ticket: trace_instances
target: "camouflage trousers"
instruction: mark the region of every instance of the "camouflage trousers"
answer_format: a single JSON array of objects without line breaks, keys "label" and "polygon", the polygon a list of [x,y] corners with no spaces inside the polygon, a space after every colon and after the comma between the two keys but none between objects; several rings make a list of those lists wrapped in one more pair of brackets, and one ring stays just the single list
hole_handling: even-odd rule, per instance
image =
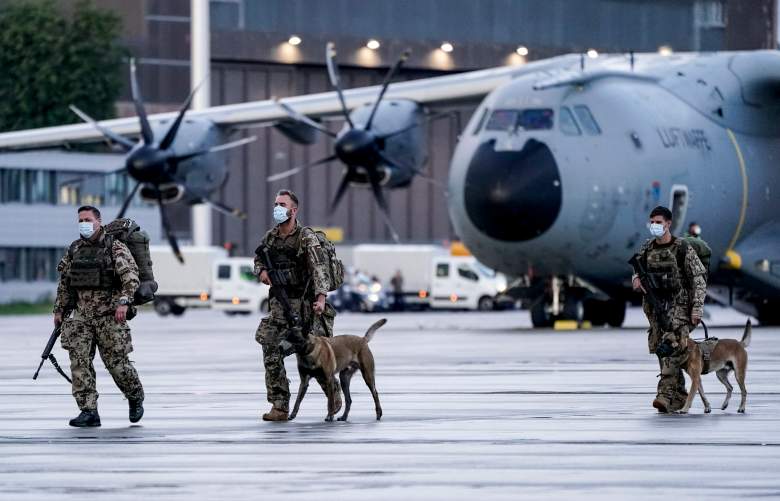
[{"label": "camouflage trousers", "polygon": [[658,347],[662,342],[666,341],[674,347],[670,356],[664,357],[658,356],[660,371],[656,398],[667,403],[667,409],[671,412],[682,408],[688,395],[685,384],[685,379],[682,368],[687,362],[689,354],[688,343],[690,325],[677,325],[672,332],[665,332],[658,326],[651,323],[648,339],[648,345],[650,352],[655,354]]},{"label": "camouflage trousers", "polygon": [[69,352],[72,381],[72,392],[80,410],[96,410],[98,395],[96,387],[96,377],[93,361],[97,349],[104,364],[117,386],[128,400],[143,400],[144,392],[136,370],[127,356],[132,350],[130,329],[126,322],[121,324],[116,322],[113,315],[109,315],[87,318],[76,313],[73,318],[66,319],[63,323],[61,331],[61,343],[63,348]]},{"label": "camouflage trousers", "polygon": [[[284,358],[292,354],[294,350],[286,338],[288,328],[283,309],[279,301],[272,297],[269,306],[269,315],[261,320],[255,336],[256,340],[262,347],[262,358],[265,370],[265,380],[268,402],[278,409],[289,412],[290,397],[289,382],[284,364]],[[332,337],[335,309],[327,302],[325,312],[320,316],[315,316],[312,309],[312,300],[290,299],[293,310],[297,312],[302,320],[304,327],[311,335]]]}]

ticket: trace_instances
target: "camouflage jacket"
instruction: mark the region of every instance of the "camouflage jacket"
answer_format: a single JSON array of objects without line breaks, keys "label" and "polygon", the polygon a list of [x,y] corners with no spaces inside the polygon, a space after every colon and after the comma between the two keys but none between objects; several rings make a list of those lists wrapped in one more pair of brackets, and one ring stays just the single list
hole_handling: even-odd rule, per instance
[{"label": "camouflage jacket", "polygon": [[[319,293],[327,296],[329,284],[326,257],[314,232],[310,229],[302,226],[296,220],[296,226],[292,232],[285,237],[281,236],[279,224],[266,233],[261,242],[269,248],[278,247],[285,247],[293,249],[299,254],[304,253],[307,268],[304,272],[305,278],[310,281],[307,296],[312,294],[315,298]],[[264,268],[260,256],[255,256],[254,263],[254,272],[258,277]]]},{"label": "camouflage jacket", "polygon": [[[706,294],[706,271],[692,246],[687,244],[682,269],[679,270],[682,279],[683,286],[673,298],[671,309],[668,314],[672,315],[673,327],[690,322],[690,315],[695,312],[701,317],[703,313],[703,306]],[[647,253],[653,251],[657,245],[654,239],[649,239],[641,247],[639,253],[642,257],[646,257]],[[646,298],[643,298],[643,308],[648,317],[652,319],[652,310]],[[675,239],[670,245],[680,245],[681,239]]]},{"label": "camouflage jacket", "polygon": [[[112,247],[112,258],[114,266],[114,271],[121,285],[111,290],[101,289],[74,289],[68,286],[68,273],[71,261],[70,251],[66,251],[57,268],[60,275],[54,309],[54,313],[61,313],[71,305],[75,305],[76,310],[84,317],[93,317],[114,314],[120,298],[125,297],[131,300],[140,283],[138,267],[128,247],[119,240],[114,240]],[[84,245],[105,245],[105,234],[101,226],[98,234],[89,239],[80,238],[71,244],[73,252]]]}]

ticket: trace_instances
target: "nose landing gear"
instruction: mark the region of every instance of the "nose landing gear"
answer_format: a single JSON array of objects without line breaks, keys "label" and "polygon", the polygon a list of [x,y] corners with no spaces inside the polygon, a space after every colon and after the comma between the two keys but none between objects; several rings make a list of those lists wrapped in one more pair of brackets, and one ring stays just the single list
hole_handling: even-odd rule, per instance
[{"label": "nose landing gear", "polygon": [[625,317],[625,301],[609,299],[605,300],[597,299],[589,289],[578,284],[574,277],[563,278],[555,276],[549,279],[542,289],[543,293],[532,302],[530,309],[532,323],[534,327],[542,328],[551,327],[559,320],[575,321],[579,327],[586,321],[590,322],[593,326],[601,326],[607,324],[613,327],[621,327]]}]

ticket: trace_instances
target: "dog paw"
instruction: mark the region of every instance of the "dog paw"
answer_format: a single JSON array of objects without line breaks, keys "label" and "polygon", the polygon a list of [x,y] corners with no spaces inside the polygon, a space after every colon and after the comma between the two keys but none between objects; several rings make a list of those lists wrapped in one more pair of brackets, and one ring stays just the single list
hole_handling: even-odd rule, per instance
[{"label": "dog paw", "polygon": [[726,404],[724,405],[722,405],[721,410],[726,410],[728,407],[728,405]]},{"label": "dog paw", "polygon": [[687,414],[688,412],[688,411],[683,409],[679,409],[671,412],[673,414]]},{"label": "dog paw", "polygon": [[337,421],[345,421],[343,422],[347,421],[347,418],[345,416],[340,416],[342,417],[337,418]]},{"label": "dog paw", "polygon": [[334,420],[334,416],[330,415],[328,417],[327,415],[324,421],[327,422],[332,422]]},{"label": "dog paw", "polygon": [[711,413],[711,409],[712,408],[708,407],[706,409],[705,407],[704,413],[707,414]]},{"label": "dog paw", "polygon": [[740,409],[739,408],[738,413],[742,413],[743,415],[745,413],[745,409]]},{"label": "dog paw", "polygon": [[292,414],[288,416],[288,421],[291,421],[295,419],[296,415],[297,414]]}]

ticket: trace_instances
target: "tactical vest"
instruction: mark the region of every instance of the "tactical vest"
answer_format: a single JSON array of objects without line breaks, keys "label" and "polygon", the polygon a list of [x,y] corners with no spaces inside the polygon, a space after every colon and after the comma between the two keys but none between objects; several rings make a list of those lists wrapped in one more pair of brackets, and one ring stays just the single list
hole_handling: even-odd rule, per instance
[{"label": "tactical vest", "polygon": [[678,249],[680,243],[676,238],[671,244],[661,247],[652,246],[645,252],[646,267],[649,281],[651,286],[657,294],[662,296],[671,297],[680,291],[683,287],[682,275],[678,261]]},{"label": "tactical vest", "polygon": [[282,286],[285,290],[289,298],[299,298],[303,296],[307,285],[307,278],[309,274],[305,253],[301,248],[301,241],[304,228],[299,228],[298,232],[295,236],[295,241],[290,245],[278,241],[269,247],[269,255],[275,268],[282,276],[285,282]]},{"label": "tactical vest", "polygon": [[119,283],[114,271],[114,265],[110,251],[101,241],[96,244],[85,243],[74,249],[77,245],[73,244],[69,250],[71,261],[68,273],[68,282],[70,287],[77,289],[114,289]]}]

